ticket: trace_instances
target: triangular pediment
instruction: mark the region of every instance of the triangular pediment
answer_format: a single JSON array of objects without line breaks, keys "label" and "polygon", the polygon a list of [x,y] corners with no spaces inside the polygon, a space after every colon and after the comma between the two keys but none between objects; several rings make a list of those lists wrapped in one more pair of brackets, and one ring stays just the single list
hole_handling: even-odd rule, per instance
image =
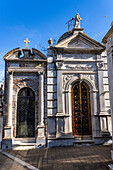
[{"label": "triangular pediment", "polygon": [[64,45],[67,47],[72,47],[75,48],[73,47],[78,48],[95,48],[95,46],[96,45],[92,44],[86,40],[80,37],[76,37],[76,38],[72,40],[66,44]]},{"label": "triangular pediment", "polygon": [[94,40],[88,36],[84,33],[78,32],[80,33],[77,33],[73,35],[72,35],[69,37],[61,41],[54,46],[54,47],[63,48],[67,48],[71,49],[71,48],[75,49],[73,48],[78,49],[90,49],[88,50],[93,49],[104,49],[104,46],[98,42]]}]

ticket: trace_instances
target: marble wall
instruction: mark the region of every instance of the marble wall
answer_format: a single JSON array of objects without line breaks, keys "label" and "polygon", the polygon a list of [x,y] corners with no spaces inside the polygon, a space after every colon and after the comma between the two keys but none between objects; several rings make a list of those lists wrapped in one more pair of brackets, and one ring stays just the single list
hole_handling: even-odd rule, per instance
[{"label": "marble wall", "polygon": [[[78,81],[83,81],[87,83],[90,89],[91,116],[92,124],[92,139],[97,143],[102,142],[101,138],[106,134],[111,137],[111,116],[110,109],[109,90],[108,81],[107,60],[106,53],[98,54],[96,52],[89,54],[89,52],[82,53],[74,52],[74,54],[65,53],[55,53],[54,48],[50,47],[48,50],[47,67],[47,99],[48,105],[47,109],[48,119],[48,139],[50,138],[52,140],[61,138],[64,139],[68,138],[72,139],[72,121],[71,98],[71,88],[73,84]],[[50,145],[55,142],[50,141]]]}]

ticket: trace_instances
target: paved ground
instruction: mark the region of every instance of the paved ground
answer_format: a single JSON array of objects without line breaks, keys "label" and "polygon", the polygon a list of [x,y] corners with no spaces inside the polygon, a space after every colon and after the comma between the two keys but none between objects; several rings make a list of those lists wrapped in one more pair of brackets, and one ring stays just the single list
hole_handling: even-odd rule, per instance
[{"label": "paved ground", "polygon": [[[72,147],[57,148],[41,149],[24,150],[12,151],[6,151],[9,153],[21,159],[22,160],[27,162],[35,167],[40,169],[41,170],[108,170],[108,164],[113,164],[113,163],[111,160],[110,155],[111,147],[109,146],[92,146],[86,147],[87,146],[83,147],[78,147],[80,148]],[[23,167],[8,158],[4,158],[4,156],[2,156],[2,158],[0,154],[0,166],[1,166],[0,170],[5,166],[9,168],[4,169],[7,170],[8,169],[15,170],[21,170]],[[2,160],[2,164],[1,162]]]},{"label": "paved ground", "polygon": [[14,161],[11,159],[5,156],[0,153],[0,170],[28,170],[26,168],[20,165],[20,164],[15,161]]}]

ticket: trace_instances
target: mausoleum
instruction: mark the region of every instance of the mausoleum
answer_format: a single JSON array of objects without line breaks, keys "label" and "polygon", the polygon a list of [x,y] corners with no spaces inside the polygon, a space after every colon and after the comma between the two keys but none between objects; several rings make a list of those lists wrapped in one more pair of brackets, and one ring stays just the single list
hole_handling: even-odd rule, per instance
[{"label": "mausoleum", "polygon": [[2,149],[9,149],[22,146],[37,147],[45,147],[78,145],[86,143],[89,144],[102,144],[108,141],[111,137],[111,119],[109,95],[107,60],[105,46],[88,36],[80,26],[81,19],[79,14],[77,14],[74,20],[74,24],[71,30],[69,30],[60,37],[56,45],[52,46],[52,39],[49,40],[49,46],[47,50],[47,58],[43,53],[36,49],[32,48],[32,50],[28,48],[28,39],[26,39],[26,48],[22,49],[16,48],[10,51],[4,56],[5,64],[5,76],[4,99],[4,111],[3,115],[4,123],[4,134],[2,144]]}]

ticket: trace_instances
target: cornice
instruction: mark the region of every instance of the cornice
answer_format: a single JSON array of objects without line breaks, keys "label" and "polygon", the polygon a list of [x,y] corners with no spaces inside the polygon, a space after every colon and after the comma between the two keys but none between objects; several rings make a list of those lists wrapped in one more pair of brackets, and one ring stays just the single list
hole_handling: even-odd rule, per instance
[{"label": "cornice", "polygon": [[113,25],[106,34],[102,40],[102,43],[106,44],[107,42],[107,40],[109,37],[113,32]]},{"label": "cornice", "polygon": [[3,58],[5,59],[3,60],[7,60],[7,56],[12,55],[17,52],[20,54],[21,54],[21,50],[19,46],[18,48],[16,48],[12,50],[5,54]]}]

